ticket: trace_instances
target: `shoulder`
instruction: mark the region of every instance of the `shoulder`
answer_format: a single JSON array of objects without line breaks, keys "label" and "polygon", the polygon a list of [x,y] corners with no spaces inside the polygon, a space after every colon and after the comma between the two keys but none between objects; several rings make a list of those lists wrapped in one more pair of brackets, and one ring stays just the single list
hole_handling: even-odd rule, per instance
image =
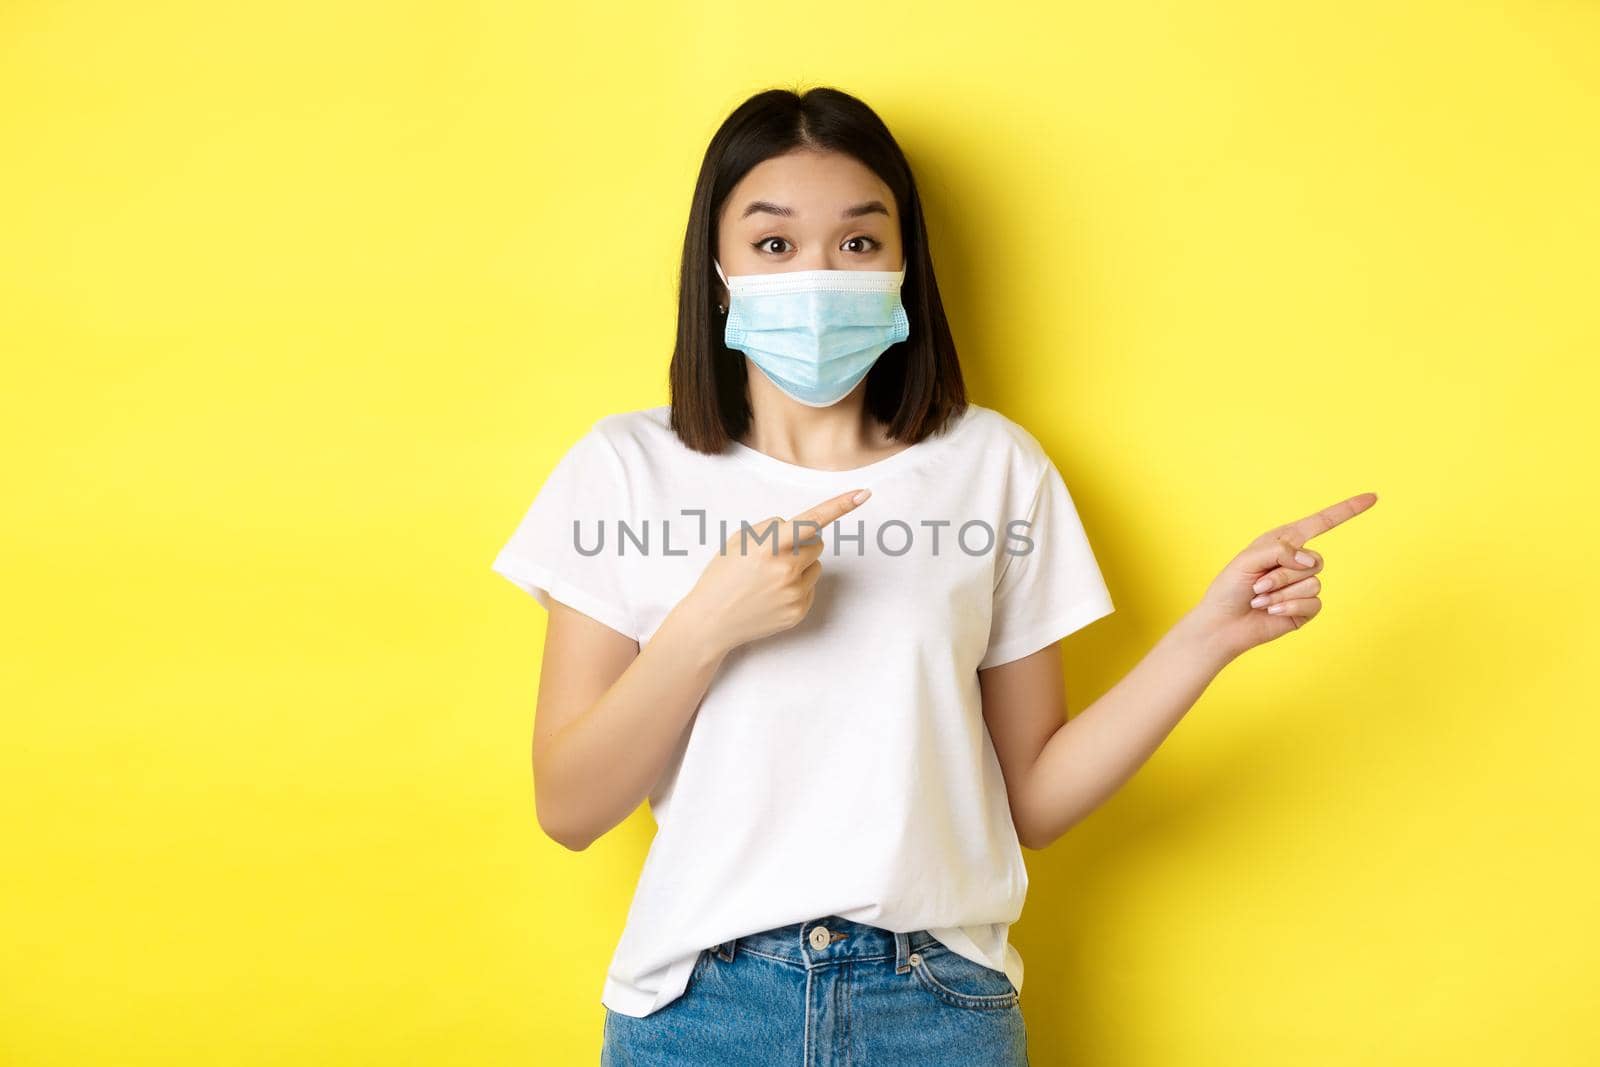
[{"label": "shoulder", "polygon": [[633,410],[612,413],[602,417],[593,424],[590,432],[609,445],[624,457],[646,455],[660,457],[675,450],[686,450],[671,425],[671,407],[667,403]]},{"label": "shoulder", "polygon": [[1051,460],[1039,440],[1027,428],[995,409],[968,402],[969,411],[961,423],[961,430],[970,437],[966,444],[968,448],[980,449],[988,456],[1004,460],[1007,466],[1025,479],[1029,476],[1038,477],[1051,465]]},{"label": "shoulder", "polygon": [[666,404],[609,414],[600,417],[592,426],[590,432],[613,446],[618,446],[631,442],[649,441],[659,437],[663,432],[671,434],[669,418],[670,406]]},{"label": "shoulder", "polygon": [[573,446],[574,450],[596,458],[603,457],[609,462],[627,464],[629,458],[658,451],[665,437],[677,440],[670,427],[668,404],[626,411],[610,413],[599,417]]}]

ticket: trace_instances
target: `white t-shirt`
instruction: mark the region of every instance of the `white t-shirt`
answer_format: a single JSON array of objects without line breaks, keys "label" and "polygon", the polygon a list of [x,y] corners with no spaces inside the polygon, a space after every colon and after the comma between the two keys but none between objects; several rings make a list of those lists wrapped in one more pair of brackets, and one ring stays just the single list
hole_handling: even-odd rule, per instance
[{"label": "white t-shirt", "polygon": [[1112,612],[1113,604],[1065,483],[1033,435],[996,411],[971,403],[948,429],[867,466],[836,472],[796,466],[734,442],[716,457],[693,451],[670,430],[667,405],[603,416],[558,462],[492,567],[548,607],[551,597],[644,644],[743,520],[794,515],[850,488],[871,488],[870,499],[823,531],[822,569],[812,609],[795,628],[737,647],[725,659],[648,799],[657,829],[602,990],[603,1005],[642,1018],[682,995],[700,950],[749,933],[831,914],[897,931],[925,929],[955,952],[1006,973],[1020,991],[1024,964],[1007,936],[1023,905],[1028,879],[996,753],[984,722],[977,671],[1026,656]]}]

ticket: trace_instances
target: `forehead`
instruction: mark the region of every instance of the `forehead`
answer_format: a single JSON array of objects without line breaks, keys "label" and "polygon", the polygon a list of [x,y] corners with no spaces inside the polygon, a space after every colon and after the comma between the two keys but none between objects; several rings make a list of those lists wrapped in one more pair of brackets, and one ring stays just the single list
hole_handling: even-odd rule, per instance
[{"label": "forehead", "polygon": [[[758,199],[793,208],[797,221],[809,218],[835,221],[843,209],[865,200],[880,199],[893,213],[896,209],[892,191],[874,172],[853,157],[841,153],[799,150],[765,160],[750,170],[730,193],[722,208],[723,220],[737,223],[750,201]],[[744,220],[758,225],[771,223],[773,215],[760,213]]]}]

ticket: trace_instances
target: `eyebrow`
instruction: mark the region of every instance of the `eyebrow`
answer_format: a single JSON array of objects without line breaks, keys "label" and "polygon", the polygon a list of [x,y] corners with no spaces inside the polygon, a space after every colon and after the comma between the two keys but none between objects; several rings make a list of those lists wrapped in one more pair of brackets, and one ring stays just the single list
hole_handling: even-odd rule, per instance
[{"label": "eyebrow", "polygon": [[[748,203],[740,217],[742,219],[758,212],[785,217],[793,217],[795,213],[794,209],[763,200],[756,200]],[[846,208],[841,214],[841,218],[853,218],[875,213],[889,216],[889,211],[880,200],[870,200]]]}]

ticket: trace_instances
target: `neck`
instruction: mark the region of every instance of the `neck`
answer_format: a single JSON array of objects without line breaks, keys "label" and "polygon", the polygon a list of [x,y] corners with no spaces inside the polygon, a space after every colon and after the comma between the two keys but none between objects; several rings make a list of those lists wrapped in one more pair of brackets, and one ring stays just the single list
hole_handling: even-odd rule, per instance
[{"label": "neck", "polygon": [[865,380],[840,401],[826,408],[815,408],[795,401],[767,380],[760,370],[752,365],[748,368],[749,394],[753,419],[743,444],[785,462],[820,469],[848,469],[862,465],[889,440],[865,408]]}]

